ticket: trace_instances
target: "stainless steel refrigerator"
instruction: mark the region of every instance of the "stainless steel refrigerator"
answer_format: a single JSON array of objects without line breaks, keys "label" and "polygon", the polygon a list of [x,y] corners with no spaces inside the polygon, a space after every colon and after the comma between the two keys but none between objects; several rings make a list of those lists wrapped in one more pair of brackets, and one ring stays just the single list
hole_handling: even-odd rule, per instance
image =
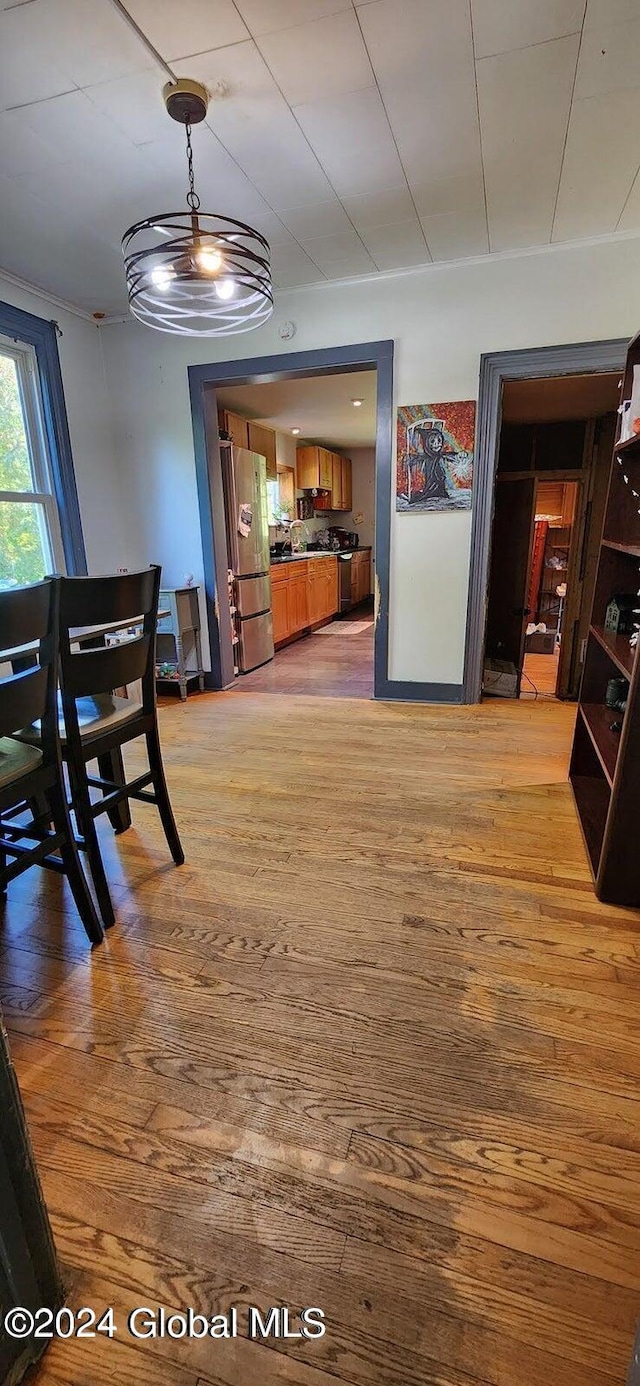
[{"label": "stainless steel refrigerator", "polygon": [[271,598],[266,462],[265,458],[246,449],[222,444],[221,449],[229,558],[234,578],[235,600],[238,616],[239,655],[238,664],[241,672],[246,673],[272,659],[274,652]]}]

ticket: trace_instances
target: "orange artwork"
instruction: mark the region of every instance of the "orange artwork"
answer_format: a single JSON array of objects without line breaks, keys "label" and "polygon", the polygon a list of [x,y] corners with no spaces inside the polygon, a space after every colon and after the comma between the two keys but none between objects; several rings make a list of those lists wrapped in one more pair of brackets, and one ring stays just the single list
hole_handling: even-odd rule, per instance
[{"label": "orange artwork", "polygon": [[419,406],[400,406],[397,412],[397,462],[396,509],[400,512],[421,512],[471,509],[476,402],[472,400]]}]

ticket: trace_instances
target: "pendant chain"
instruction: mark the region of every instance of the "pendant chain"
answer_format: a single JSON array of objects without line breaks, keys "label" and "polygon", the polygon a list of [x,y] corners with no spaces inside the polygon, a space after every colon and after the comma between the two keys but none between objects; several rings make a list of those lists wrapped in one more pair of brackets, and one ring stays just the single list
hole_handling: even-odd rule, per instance
[{"label": "pendant chain", "polygon": [[191,141],[191,123],[185,122],[188,167],[189,179],[189,191],[187,195],[187,202],[192,211],[197,211],[200,206],[200,200],[195,191],[195,186],[193,162],[193,153]]}]

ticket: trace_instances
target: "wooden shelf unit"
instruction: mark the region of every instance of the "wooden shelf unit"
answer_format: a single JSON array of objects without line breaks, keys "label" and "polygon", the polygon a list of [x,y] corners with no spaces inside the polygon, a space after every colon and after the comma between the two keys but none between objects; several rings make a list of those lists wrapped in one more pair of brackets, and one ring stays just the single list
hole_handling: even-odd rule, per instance
[{"label": "wooden shelf unit", "polygon": [[[603,530],[569,775],[598,897],[609,903],[640,907],[640,854],[637,849],[637,819],[640,796],[640,665],[627,635],[618,635],[604,628],[606,609],[614,593],[639,593],[640,576],[640,436],[614,445]],[[608,680],[621,675],[628,680],[629,688],[625,713],[606,707],[605,698]],[[640,366],[640,333],[629,345],[620,399],[630,399],[634,366]],[[612,724],[623,722],[621,731],[612,730]]]}]

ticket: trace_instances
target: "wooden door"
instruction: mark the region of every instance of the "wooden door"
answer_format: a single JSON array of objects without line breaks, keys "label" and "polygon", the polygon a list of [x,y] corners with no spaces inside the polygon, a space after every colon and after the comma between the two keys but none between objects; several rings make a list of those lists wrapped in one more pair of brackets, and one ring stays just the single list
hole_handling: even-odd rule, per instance
[{"label": "wooden door", "polygon": [[319,449],[313,445],[297,448],[296,457],[297,481],[299,489],[304,490],[319,488]]},{"label": "wooden door", "polygon": [[323,448],[319,448],[319,480],[318,484],[321,489],[331,490],[333,481],[333,469],[332,454]]},{"label": "wooden door", "polygon": [[352,511],[352,464],[350,459],[346,458],[342,458],[342,509],[348,511]]},{"label": "wooden door", "polygon": [[524,657],[525,632],[530,613],[526,605],[534,518],[535,478],[515,481],[497,479],[493,523],[485,650],[488,656],[512,662],[518,671],[518,697]]},{"label": "wooden door", "polygon": [[327,569],[326,600],[325,615],[330,616],[335,615],[339,608],[338,583],[338,562],[335,558],[329,560],[325,560]]},{"label": "wooden door", "polygon": [[285,467],[278,471],[278,492],[280,505],[284,513],[292,520],[296,518],[295,489],[295,472],[293,468]]},{"label": "wooden door", "polygon": [[271,592],[274,643],[276,644],[288,637],[291,631],[289,583],[288,576],[273,582]]},{"label": "wooden door", "polygon": [[577,698],[584,665],[584,661],[608,488],[610,461],[617,424],[617,413],[611,413],[595,421],[595,426],[588,438],[589,455],[584,460],[589,469],[584,485],[584,504],[577,508],[574,527],[575,541],[572,546],[567,577],[569,600],[565,616],[557,689],[560,698]]},{"label": "wooden door", "polygon": [[290,635],[306,628],[309,624],[308,583],[305,561],[292,565],[292,574],[289,579],[289,605]]},{"label": "wooden door", "polygon": [[220,410],[218,415],[219,423],[219,427],[225,430],[229,435],[234,445],[238,447],[249,448],[248,431],[248,421],[229,411]]},{"label": "wooden door", "polygon": [[323,611],[323,581],[321,571],[321,564],[316,564],[311,559],[308,563],[308,608],[309,624],[312,625],[322,619]]},{"label": "wooden door", "polygon": [[249,420],[248,427],[248,445],[250,450],[265,457],[267,465],[267,478],[272,479],[277,479],[276,446],[276,436],[274,430]]},{"label": "wooden door", "polygon": [[331,501],[333,510],[340,510],[344,508],[343,504],[342,481],[342,458],[335,454],[331,454],[332,468],[332,480]]}]

